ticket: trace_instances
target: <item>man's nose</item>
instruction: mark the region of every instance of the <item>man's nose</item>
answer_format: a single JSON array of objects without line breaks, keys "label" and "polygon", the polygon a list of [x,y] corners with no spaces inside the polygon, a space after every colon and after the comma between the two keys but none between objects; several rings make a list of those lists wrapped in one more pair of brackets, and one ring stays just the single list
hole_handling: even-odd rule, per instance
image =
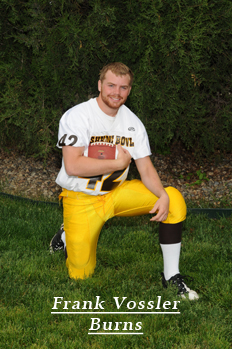
[{"label": "man's nose", "polygon": [[119,86],[115,86],[114,93],[118,95],[120,95],[120,87]]}]

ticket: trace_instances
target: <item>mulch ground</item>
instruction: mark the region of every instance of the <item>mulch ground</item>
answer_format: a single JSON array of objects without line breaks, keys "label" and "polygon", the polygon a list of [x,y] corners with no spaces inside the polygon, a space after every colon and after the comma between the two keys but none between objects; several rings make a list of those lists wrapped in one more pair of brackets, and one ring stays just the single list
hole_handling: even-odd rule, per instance
[{"label": "mulch ground", "polygon": [[[196,207],[200,206],[202,201],[208,202],[210,207],[223,206],[223,202],[227,201],[226,205],[232,207],[232,153],[226,154],[215,153],[214,156],[201,162],[197,161],[193,155],[180,147],[176,147],[167,155],[153,154],[152,160],[159,174],[164,186],[173,186],[181,191],[187,202],[194,202]],[[59,171],[61,163],[61,154],[53,154],[45,161],[19,154],[14,151],[2,151],[0,153],[0,191],[5,193],[38,200],[58,201],[58,196],[62,189],[54,182]],[[132,165],[131,173],[133,178],[136,176],[134,166]]]}]

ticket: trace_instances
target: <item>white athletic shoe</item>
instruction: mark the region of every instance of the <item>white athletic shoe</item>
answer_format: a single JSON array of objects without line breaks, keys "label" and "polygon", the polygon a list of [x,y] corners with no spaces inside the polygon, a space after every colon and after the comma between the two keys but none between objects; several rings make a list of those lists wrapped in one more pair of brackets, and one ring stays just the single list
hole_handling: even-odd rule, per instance
[{"label": "white athletic shoe", "polygon": [[166,288],[170,285],[173,285],[177,287],[178,288],[178,292],[177,294],[181,296],[183,298],[187,298],[190,300],[195,300],[199,299],[199,297],[197,293],[193,290],[192,290],[184,283],[184,279],[188,279],[186,278],[192,279],[188,276],[184,276],[180,274],[177,274],[169,279],[170,280],[166,280],[163,273],[161,273],[162,277],[162,283],[165,288]]}]

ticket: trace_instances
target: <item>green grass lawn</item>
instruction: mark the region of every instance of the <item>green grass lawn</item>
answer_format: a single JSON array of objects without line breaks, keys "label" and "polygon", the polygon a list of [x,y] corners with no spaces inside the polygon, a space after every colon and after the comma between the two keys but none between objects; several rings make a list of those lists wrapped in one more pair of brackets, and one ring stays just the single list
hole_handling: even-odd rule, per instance
[{"label": "green grass lawn", "polygon": [[[62,222],[62,207],[41,204],[37,205],[24,201],[17,201],[4,197],[0,197],[0,310],[0,348],[106,348],[145,348],[226,349],[232,348],[232,218],[210,219],[202,215],[189,215],[184,224],[181,259],[180,264],[181,273],[190,275],[194,280],[188,284],[201,295],[198,301],[192,302],[178,298],[173,289],[164,290],[161,283],[162,257],[158,239],[158,225],[151,223],[148,217],[123,218],[115,218],[107,222],[100,236],[97,253],[97,265],[95,273],[91,278],[79,281],[70,280],[67,273],[63,252],[50,255],[48,246],[52,237]],[[150,312],[147,314],[86,314],[90,312]],[[63,312],[83,312],[78,314],[51,314],[56,311]],[[118,311],[115,300],[122,302],[123,297],[127,297]],[[55,297],[64,297],[58,299],[57,309],[53,309]],[[153,300],[154,309],[146,309],[149,305]],[[92,334],[106,332],[115,333],[110,335]],[[86,303],[86,310],[84,301],[92,302],[92,309],[88,309],[90,303]],[[97,298],[101,303],[103,309],[96,305]],[[93,321],[96,331],[90,330]],[[155,309],[159,298],[160,309]],[[151,314],[151,312],[166,312],[163,314]],[[180,301],[174,309],[174,301]],[[127,335],[117,333],[137,333]],[[171,314],[167,312],[179,312]]]}]

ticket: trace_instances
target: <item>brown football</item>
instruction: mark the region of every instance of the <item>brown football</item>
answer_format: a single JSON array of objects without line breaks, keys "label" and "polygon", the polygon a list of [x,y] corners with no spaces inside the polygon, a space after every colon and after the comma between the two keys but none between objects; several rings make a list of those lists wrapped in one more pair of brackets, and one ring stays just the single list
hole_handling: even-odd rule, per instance
[{"label": "brown football", "polygon": [[116,147],[114,144],[104,143],[91,143],[88,148],[88,157],[99,159],[115,159],[116,157]]}]

